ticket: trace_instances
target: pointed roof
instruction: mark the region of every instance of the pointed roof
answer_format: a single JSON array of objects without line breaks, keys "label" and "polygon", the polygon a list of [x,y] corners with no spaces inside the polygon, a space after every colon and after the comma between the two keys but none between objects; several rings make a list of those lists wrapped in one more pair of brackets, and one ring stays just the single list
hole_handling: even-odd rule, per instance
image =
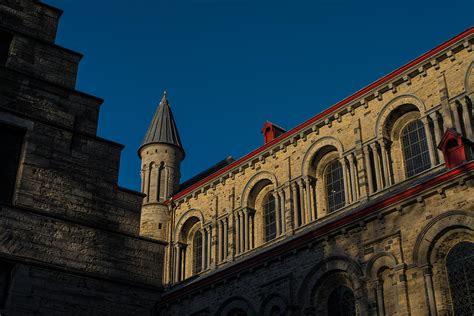
[{"label": "pointed roof", "polygon": [[151,122],[139,151],[144,146],[150,144],[157,143],[161,143],[170,144],[175,146],[179,148],[182,152],[184,158],[184,149],[183,149],[178,131],[167,97],[167,93],[165,91]]}]

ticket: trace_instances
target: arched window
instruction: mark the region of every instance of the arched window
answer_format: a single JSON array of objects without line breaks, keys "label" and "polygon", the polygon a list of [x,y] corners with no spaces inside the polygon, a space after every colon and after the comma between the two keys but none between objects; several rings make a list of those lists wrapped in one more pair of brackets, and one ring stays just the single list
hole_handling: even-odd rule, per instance
[{"label": "arched window", "polygon": [[415,175],[431,167],[431,165],[425,131],[423,124],[420,120],[414,120],[406,125],[403,129],[401,135],[401,139],[407,176],[410,177]]},{"label": "arched window", "polygon": [[345,286],[340,286],[333,290],[328,299],[328,315],[335,316],[348,316],[355,315],[355,301],[353,291],[349,288]]},{"label": "arched window", "polygon": [[328,212],[332,212],[344,206],[345,205],[344,186],[344,180],[342,168],[341,164],[338,160],[334,160],[327,165],[325,172],[325,179],[327,195],[328,205]]},{"label": "arched window", "polygon": [[462,242],[451,249],[446,259],[446,264],[454,313],[456,315],[474,315],[474,243],[466,242]]},{"label": "arched window", "polygon": [[268,193],[265,197],[263,202],[263,206],[265,222],[265,241],[269,241],[275,238],[276,236],[276,218],[275,199],[272,193]]},{"label": "arched window", "polygon": [[194,273],[198,273],[202,271],[202,254],[203,240],[202,235],[200,231],[196,231],[194,235],[193,242],[193,259],[194,263],[193,267]]}]

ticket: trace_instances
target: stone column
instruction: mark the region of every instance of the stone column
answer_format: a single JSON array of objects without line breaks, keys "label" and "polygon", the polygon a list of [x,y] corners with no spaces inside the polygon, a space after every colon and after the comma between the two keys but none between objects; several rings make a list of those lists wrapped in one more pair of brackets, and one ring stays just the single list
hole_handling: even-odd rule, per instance
[{"label": "stone column", "polygon": [[223,255],[223,260],[226,260],[228,256],[228,218],[225,218],[224,221],[224,235],[223,250],[224,254]]},{"label": "stone column", "polygon": [[[435,147],[437,147],[441,141],[442,135],[441,127],[439,122],[439,118],[437,112],[434,112],[429,115],[433,123],[435,140]],[[436,150],[438,158],[439,163],[440,163],[444,162],[444,158],[442,153],[438,150]]]},{"label": "stone column", "polygon": [[207,255],[207,250],[206,252],[207,244],[207,236],[206,229],[204,228],[200,230],[199,233],[201,233],[202,242],[201,253],[201,267],[202,265],[201,271],[204,270],[205,270]]},{"label": "stone column", "polygon": [[356,202],[358,200],[357,187],[356,180],[357,182],[356,170],[354,162],[354,158],[353,154],[349,154],[347,157],[349,161],[350,176],[351,188],[351,198],[352,202]]},{"label": "stone column", "polygon": [[244,231],[243,218],[243,214],[241,210],[238,212],[239,222],[239,253],[243,253],[244,251]]},{"label": "stone column", "polygon": [[304,196],[303,179],[300,179],[299,184],[298,182],[299,192],[299,197],[301,212],[300,211],[302,225],[306,224],[308,221],[308,217],[306,213],[305,202]]},{"label": "stone column", "polygon": [[363,151],[364,155],[364,159],[366,167],[367,173],[367,180],[369,192],[369,194],[372,194],[374,191],[374,187],[372,170],[370,161],[370,157],[369,146],[364,146]]},{"label": "stone column", "polygon": [[292,206],[293,206],[294,222],[294,228],[296,229],[300,224],[298,218],[299,218],[298,206],[297,192],[295,191],[297,190],[295,181],[292,183],[291,183],[292,201],[293,201]]},{"label": "stone column", "polygon": [[347,170],[347,166],[344,158],[340,158],[339,160],[341,164],[342,168],[344,185],[345,203],[346,205],[350,203],[350,197],[349,193],[350,187],[348,181]]},{"label": "stone column", "polygon": [[244,211],[244,250],[245,251],[249,250],[249,213],[247,208],[245,208]]},{"label": "stone column", "polygon": [[377,191],[381,190],[383,186],[382,183],[382,174],[380,166],[381,165],[380,160],[380,155],[379,157],[377,146],[375,142],[371,144],[370,144],[374,158],[375,170],[376,177]]},{"label": "stone column", "polygon": [[437,314],[435,299],[434,289],[433,285],[431,267],[425,267],[423,273],[424,273],[424,277],[425,283],[428,299],[430,314],[430,316],[436,316]]},{"label": "stone column", "polygon": [[218,255],[217,262],[221,262],[223,259],[223,227],[222,222],[220,219],[217,223],[217,231],[218,237],[217,241]]},{"label": "stone column", "polygon": [[383,163],[384,171],[385,175],[384,180],[385,178],[385,186],[387,187],[392,185],[393,181],[391,173],[390,162],[390,158],[388,152],[388,144],[386,139],[381,139],[380,143]]},{"label": "stone column", "polygon": [[234,213],[235,215],[237,228],[236,226],[236,254],[242,253],[241,252],[241,234],[240,215],[240,211]]},{"label": "stone column", "polygon": [[434,152],[433,143],[432,134],[428,119],[426,116],[424,117],[422,117],[421,120],[424,126],[428,147],[429,154],[431,165],[432,166],[436,165],[435,150]]},{"label": "stone column", "polygon": [[383,281],[377,280],[375,284],[376,293],[377,303],[378,316],[384,316],[385,314],[384,302],[383,291]]},{"label": "stone column", "polygon": [[281,218],[280,213],[281,215],[280,206],[279,197],[277,193],[276,192],[271,194],[273,195],[275,202],[275,212],[276,230],[276,237],[280,236],[281,232],[280,221]]},{"label": "stone column", "polygon": [[453,114],[455,126],[456,131],[461,134],[462,134],[462,129],[460,121],[458,106],[456,102],[452,104],[451,105],[450,107]]},{"label": "stone column", "polygon": [[473,140],[472,120],[471,115],[472,117],[471,109],[469,108],[469,104],[470,100],[467,96],[465,102],[460,102],[462,107],[463,113],[463,121],[465,128],[466,135],[465,135],[469,140]]},{"label": "stone column", "polygon": [[316,178],[312,178],[312,180],[310,183],[311,187],[311,205],[313,208],[314,220],[317,220],[318,218],[318,204],[316,198]]},{"label": "stone column", "polygon": [[180,281],[181,263],[181,245],[178,243],[176,243],[175,246],[175,255],[176,253],[175,260],[175,282],[179,282]]},{"label": "stone column", "polygon": [[238,239],[237,238],[237,230],[236,215],[233,211],[228,219],[228,223],[231,227],[228,227],[228,234],[231,234],[230,239],[230,243],[232,244],[227,243],[230,249],[230,254],[228,252],[228,256],[229,254],[232,261],[233,261],[235,257],[237,250]]},{"label": "stone column", "polygon": [[311,199],[310,180],[308,175],[304,180],[304,185],[305,189],[304,190],[305,194],[306,202],[307,215],[308,223],[312,222],[314,219],[313,212],[313,208],[311,204]]},{"label": "stone column", "polygon": [[277,194],[280,199],[280,212],[281,228],[281,232],[283,235],[286,231],[286,218],[285,214],[286,214],[285,206],[285,202],[284,193],[282,189],[278,190]]},{"label": "stone column", "polygon": [[250,228],[250,235],[249,237],[250,249],[253,249],[254,247],[254,240],[255,236],[254,231],[255,227],[254,226],[254,214],[252,213],[253,214],[249,214]]},{"label": "stone column", "polygon": [[212,227],[210,224],[207,228],[207,264],[206,268],[211,266],[211,258],[212,260],[211,253],[211,243],[212,231]]}]

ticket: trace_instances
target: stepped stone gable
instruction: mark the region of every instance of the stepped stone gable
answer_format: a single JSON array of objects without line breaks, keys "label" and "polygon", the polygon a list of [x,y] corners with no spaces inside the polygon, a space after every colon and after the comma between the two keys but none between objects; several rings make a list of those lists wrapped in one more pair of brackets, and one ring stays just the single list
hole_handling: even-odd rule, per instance
[{"label": "stepped stone gable", "polygon": [[61,10],[35,0],[0,0],[0,213],[0,313],[10,315],[50,314],[153,315],[473,315],[472,281],[474,250],[474,204],[473,117],[474,81],[473,28],[465,31],[289,131],[267,121],[263,127],[264,145],[238,160],[229,157],[185,182],[181,181],[180,165],[185,153],[166,93],[162,98],[138,153],[141,160],[141,193],[117,186],[121,145],[96,136],[101,99],[74,89],[81,55],[54,44]]},{"label": "stepped stone gable", "polygon": [[74,313],[119,315],[148,314],[154,305],[162,287],[164,244],[140,236],[140,211],[144,194],[117,186],[120,153],[122,145],[97,137],[96,133],[101,99],[75,90],[76,72],[81,55],[59,46],[54,43],[61,11],[38,1],[23,0],[19,1],[0,1],[0,58],[3,62],[0,67],[0,137],[2,141],[0,177],[2,181],[0,192],[0,313],[9,315],[44,314],[70,314]]}]

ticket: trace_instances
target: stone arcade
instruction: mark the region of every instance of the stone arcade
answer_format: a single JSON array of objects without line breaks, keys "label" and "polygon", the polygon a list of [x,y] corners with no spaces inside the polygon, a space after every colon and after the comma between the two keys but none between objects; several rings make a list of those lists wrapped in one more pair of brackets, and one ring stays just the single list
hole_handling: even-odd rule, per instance
[{"label": "stone arcade", "polygon": [[141,159],[142,194],[117,186],[119,156],[122,146],[96,136],[98,112],[102,100],[75,90],[76,72],[81,55],[54,44],[60,10],[35,0],[0,0],[0,226],[0,310],[1,314],[212,315],[470,315],[474,314],[474,162],[473,157],[474,29],[469,29],[287,132],[269,121],[263,126],[264,145],[235,162],[231,157],[185,182],[180,183],[180,163],[186,156],[166,93],[159,104],[138,153]]}]

